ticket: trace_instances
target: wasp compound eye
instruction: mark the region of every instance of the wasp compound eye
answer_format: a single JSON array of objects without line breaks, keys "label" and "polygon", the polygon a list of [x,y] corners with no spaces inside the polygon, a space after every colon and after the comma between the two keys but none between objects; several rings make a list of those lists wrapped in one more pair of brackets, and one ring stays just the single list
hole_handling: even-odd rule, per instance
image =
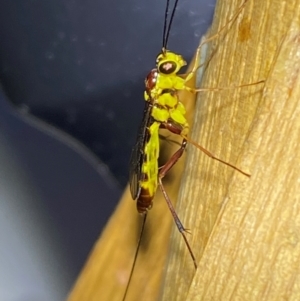
[{"label": "wasp compound eye", "polygon": [[170,74],[174,73],[177,69],[177,64],[173,61],[164,61],[160,63],[159,62],[158,68],[159,72],[165,74]]}]

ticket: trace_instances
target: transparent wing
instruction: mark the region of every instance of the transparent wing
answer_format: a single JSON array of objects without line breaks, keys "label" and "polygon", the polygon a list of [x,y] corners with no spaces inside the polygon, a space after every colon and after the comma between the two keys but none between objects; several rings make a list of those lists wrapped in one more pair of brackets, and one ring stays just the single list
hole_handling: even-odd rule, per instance
[{"label": "transparent wing", "polygon": [[144,114],[138,133],[136,143],[132,151],[130,161],[129,177],[130,189],[132,197],[135,201],[139,197],[141,188],[140,181],[143,179],[142,166],[144,159],[144,149],[145,145],[149,138],[149,134],[148,129],[150,125],[153,121],[151,114],[152,107],[149,102],[145,102]]}]

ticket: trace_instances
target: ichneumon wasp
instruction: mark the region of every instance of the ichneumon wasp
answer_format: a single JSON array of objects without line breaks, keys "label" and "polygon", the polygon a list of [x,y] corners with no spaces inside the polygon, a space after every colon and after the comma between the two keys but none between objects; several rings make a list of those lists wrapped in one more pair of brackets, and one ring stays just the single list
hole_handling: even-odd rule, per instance
[{"label": "ichneumon wasp", "polygon": [[[145,80],[146,89],[144,94],[145,102],[144,115],[139,130],[136,144],[133,149],[130,162],[130,175],[129,179],[132,198],[137,201],[137,211],[144,216],[141,232],[128,282],[123,299],[125,300],[133,272],[139,250],[148,210],[152,208],[152,202],[158,187],[159,187],[166,201],[177,227],[183,238],[191,256],[195,268],[197,268],[197,262],[186,236],[187,231],[182,224],[163,185],[162,180],[168,172],[180,158],[183,154],[188,143],[192,144],[198,148],[207,155],[216,160],[224,164],[229,166],[247,176],[249,175],[233,165],[218,158],[204,148],[199,145],[188,138],[189,126],[185,115],[186,111],[184,106],[178,97],[178,92],[182,90],[186,90],[192,93],[207,90],[211,91],[215,89],[194,89],[187,86],[187,82],[193,77],[199,66],[194,66],[191,71],[185,78],[178,75],[179,72],[186,63],[182,56],[167,49],[169,35],[178,1],[176,0],[172,9],[169,21],[168,23],[170,0],[167,0],[166,5],[163,32],[163,38],[162,49],[156,59],[156,66],[148,75]],[[181,146],[164,165],[158,167],[158,160],[160,152],[159,137],[159,129],[166,129],[171,133],[182,137]],[[196,56],[199,54],[201,46],[218,36],[220,32],[231,22],[235,20],[245,5],[248,0],[245,0],[238,10],[225,26],[220,29],[218,33],[212,36],[201,43],[197,50]],[[217,88],[214,90],[222,90]]]}]

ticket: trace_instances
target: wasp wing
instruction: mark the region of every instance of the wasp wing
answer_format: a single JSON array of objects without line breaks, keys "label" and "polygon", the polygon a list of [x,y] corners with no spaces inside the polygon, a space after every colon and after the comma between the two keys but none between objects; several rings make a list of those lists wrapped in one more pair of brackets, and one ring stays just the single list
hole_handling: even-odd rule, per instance
[{"label": "wasp wing", "polygon": [[132,197],[135,201],[139,197],[141,189],[140,183],[143,179],[144,175],[142,172],[142,165],[144,161],[144,148],[146,143],[149,139],[149,133],[148,129],[152,122],[153,122],[153,118],[151,116],[152,105],[148,102],[145,102],[145,106],[144,110],[143,117],[138,133],[136,143],[132,151],[130,161],[130,168],[129,177],[130,189]]}]

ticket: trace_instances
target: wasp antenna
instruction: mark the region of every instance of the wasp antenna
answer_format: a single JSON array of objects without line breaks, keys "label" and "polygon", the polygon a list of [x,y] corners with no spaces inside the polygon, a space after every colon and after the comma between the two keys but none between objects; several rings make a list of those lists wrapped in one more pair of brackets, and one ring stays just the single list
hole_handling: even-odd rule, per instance
[{"label": "wasp antenna", "polygon": [[166,45],[166,40],[167,24],[168,16],[169,8],[169,4],[170,0],[167,0],[166,5],[164,19],[163,34],[163,38],[162,45],[163,45],[162,49],[164,49]]},{"label": "wasp antenna", "polygon": [[169,5],[169,0],[167,2],[165,16],[164,32],[163,37],[163,48],[167,48],[167,45],[170,32],[174,17],[178,2],[178,0],[175,1],[172,11],[170,19],[168,26],[167,25],[167,20]]}]

